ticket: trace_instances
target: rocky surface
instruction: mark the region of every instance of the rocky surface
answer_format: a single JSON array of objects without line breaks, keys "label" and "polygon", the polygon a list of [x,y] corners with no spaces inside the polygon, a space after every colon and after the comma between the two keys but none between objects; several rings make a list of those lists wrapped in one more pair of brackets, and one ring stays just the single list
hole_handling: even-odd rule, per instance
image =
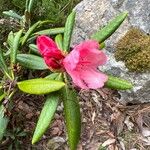
[{"label": "rocky surface", "polygon": [[108,73],[113,75],[118,76],[131,81],[134,85],[134,86],[133,90],[127,91],[119,91],[119,92],[121,96],[120,101],[123,103],[129,103],[127,102],[135,103],[139,103],[150,102],[150,73],[129,73],[123,62],[117,62],[114,57],[115,43],[117,43],[119,39],[125,35],[125,34],[129,29],[131,26],[137,27],[142,30],[146,33],[150,33],[150,5],[149,0],[143,0],[145,1],[137,0],[84,0],[76,6],[75,9],[77,13],[76,22],[76,26],[74,32],[72,44],[76,44],[82,41],[90,38],[91,34],[95,32],[98,29],[106,25],[108,22],[110,20],[120,12],[127,10],[129,13],[128,17],[120,27],[106,42],[106,55],[107,53],[109,59],[107,64],[102,68],[102,70]]}]

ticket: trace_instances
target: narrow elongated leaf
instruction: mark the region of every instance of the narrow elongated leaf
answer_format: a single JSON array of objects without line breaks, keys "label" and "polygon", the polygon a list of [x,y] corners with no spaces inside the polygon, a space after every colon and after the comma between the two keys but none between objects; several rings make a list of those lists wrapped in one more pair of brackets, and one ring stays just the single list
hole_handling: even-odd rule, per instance
[{"label": "narrow elongated leaf", "polygon": [[33,6],[35,0],[30,0],[28,5],[28,9],[27,7],[29,13],[31,13]]},{"label": "narrow elongated leaf", "polygon": [[73,31],[75,20],[76,13],[73,11],[68,17],[65,25],[64,34],[63,49],[65,51],[69,51],[70,49],[70,44],[71,38]]},{"label": "narrow elongated leaf", "polygon": [[17,57],[17,61],[23,66],[30,69],[41,70],[49,69],[47,68],[49,67],[45,64],[44,59],[38,56],[30,54],[18,54]]},{"label": "narrow elongated leaf", "polygon": [[3,87],[0,83],[0,95],[4,94],[3,93],[2,87],[3,89]]},{"label": "narrow elongated leaf", "polygon": [[77,149],[77,145],[79,141],[80,138],[81,124],[80,112],[79,103],[77,98],[78,96],[76,92],[75,93],[74,89],[69,88],[66,86],[62,89],[63,93],[62,91],[63,98],[63,102],[65,115],[66,124],[67,128],[68,138],[69,142],[70,150],[75,150]]},{"label": "narrow elongated leaf", "polygon": [[39,21],[37,22],[29,28],[29,29],[24,36],[22,40],[22,45],[24,45],[27,40],[31,34],[32,34],[35,29],[41,25],[42,21]]},{"label": "narrow elongated leaf", "polygon": [[96,40],[101,43],[103,42],[109,37],[116,31],[127,16],[128,13],[126,12],[124,12],[120,14],[111,21],[103,28],[99,31],[92,35],[91,38],[92,39]]},{"label": "narrow elongated leaf", "polygon": [[4,59],[3,53],[0,47],[0,70],[1,68],[3,72],[7,72],[8,74],[8,69],[6,63]]},{"label": "narrow elongated leaf", "polygon": [[8,34],[7,43],[9,44],[10,48],[11,50],[13,46],[14,37],[14,33],[12,31]]},{"label": "narrow elongated leaf", "polygon": [[0,105],[0,141],[1,141],[3,137],[8,124],[9,119],[6,117],[4,113],[5,109],[3,105]]},{"label": "narrow elongated leaf", "polygon": [[21,16],[12,10],[8,10],[10,11],[3,11],[3,14],[16,19],[21,20],[22,20],[22,16]]},{"label": "narrow elongated leaf", "polygon": [[107,88],[108,87],[114,89],[121,90],[125,90],[133,88],[133,85],[129,82],[125,80],[115,77],[111,76],[108,76],[108,80],[105,84]]},{"label": "narrow elongated leaf", "polygon": [[39,95],[46,94],[56,91],[57,91],[62,88],[65,84],[63,82],[59,81],[52,80],[40,78],[38,79],[34,79],[22,81],[17,83],[18,86],[20,90],[22,90],[24,92],[31,94],[35,94]]},{"label": "narrow elongated leaf", "polygon": [[105,47],[105,43],[103,42],[104,43],[100,43],[100,49],[106,48]]},{"label": "narrow elongated leaf", "polygon": [[33,44],[29,44],[29,47],[31,51],[32,52],[38,55],[40,55],[40,53],[37,47],[37,45]]},{"label": "narrow elongated leaf", "polygon": [[33,35],[53,35],[61,33],[64,33],[64,27],[61,27],[59,28],[47,29],[39,31],[34,33]]},{"label": "narrow elongated leaf", "polygon": [[24,24],[25,22],[30,28],[31,23],[31,19],[30,21],[31,18],[31,14],[28,12],[27,8],[24,13],[23,20]]},{"label": "narrow elongated leaf", "polygon": [[26,0],[26,5],[25,6],[26,10],[28,10],[29,0]]},{"label": "narrow elongated leaf", "polygon": [[19,30],[21,31],[17,32],[14,38],[12,47],[11,52],[11,56],[10,54],[11,60],[11,64],[15,64],[16,62],[16,58],[18,49],[20,44],[20,40],[23,30]]},{"label": "narrow elongated leaf", "polygon": [[0,102],[3,100],[6,95],[5,93],[4,93],[0,95]]},{"label": "narrow elongated leaf", "polygon": [[64,33],[64,27],[61,27],[59,28],[47,29],[36,32],[33,34],[32,33],[32,37],[27,40],[30,41],[34,40],[37,36],[42,35],[53,35],[57,34]]},{"label": "narrow elongated leaf", "polygon": [[63,39],[61,34],[57,34],[59,35],[56,35],[55,40],[56,43],[58,48],[61,50],[63,50]]},{"label": "narrow elongated leaf", "polygon": [[36,127],[32,140],[32,144],[33,144],[39,141],[49,126],[52,121],[54,115],[56,111],[59,101],[59,94],[57,93],[52,93],[48,95],[46,99],[46,101],[43,108],[42,109],[39,119],[37,123]]},{"label": "narrow elongated leaf", "polygon": [[49,79],[50,79],[54,80],[58,77],[60,73],[52,73],[44,78]]}]

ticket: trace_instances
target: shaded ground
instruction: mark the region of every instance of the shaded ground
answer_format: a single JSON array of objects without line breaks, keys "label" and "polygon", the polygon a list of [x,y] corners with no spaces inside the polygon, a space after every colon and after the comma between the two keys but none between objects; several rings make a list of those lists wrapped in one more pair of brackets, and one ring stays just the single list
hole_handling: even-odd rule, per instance
[{"label": "shaded ground", "polygon": [[[100,90],[93,90],[87,91],[83,90],[79,92],[82,117],[82,133],[81,140],[79,144],[78,150],[103,150],[107,149],[112,150],[150,150],[150,133],[150,114],[150,104],[136,105],[124,106],[118,103],[116,100],[119,96],[116,91],[104,88]],[[1,150],[13,149],[14,150],[53,150],[68,150],[66,141],[65,128],[63,114],[63,105],[59,106],[57,113],[51,127],[43,137],[41,141],[37,144],[33,146],[31,144],[31,139],[36,123],[38,117],[44,101],[44,97],[40,96],[20,95],[14,99],[15,103],[15,107],[13,108],[13,112],[11,116],[11,122],[9,126],[10,132],[8,132],[5,139],[0,147]]]}]

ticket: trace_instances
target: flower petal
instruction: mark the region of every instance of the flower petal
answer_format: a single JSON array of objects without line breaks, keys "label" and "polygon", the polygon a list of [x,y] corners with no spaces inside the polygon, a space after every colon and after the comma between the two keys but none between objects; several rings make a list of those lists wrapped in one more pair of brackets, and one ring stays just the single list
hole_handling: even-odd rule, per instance
[{"label": "flower petal", "polygon": [[102,51],[98,50],[99,44],[98,42],[92,40],[88,40],[76,46],[75,47],[65,58],[63,61],[64,68],[65,68],[67,73],[71,76],[72,79],[75,84],[83,89],[94,89],[99,88],[104,86],[104,82],[106,82],[108,78],[107,77],[106,75],[102,73],[97,70],[98,66],[105,64],[107,60],[107,58],[106,56]]},{"label": "flower petal", "polygon": [[88,40],[86,41],[85,41],[81,43],[80,44],[75,46],[74,49],[74,50],[81,51],[85,49],[99,49],[99,43],[97,41],[93,40]]},{"label": "flower petal", "polygon": [[84,71],[80,72],[80,74],[81,78],[89,89],[95,89],[100,88],[104,86],[104,84],[108,79],[107,75],[103,74],[104,73],[99,72],[96,70],[91,69],[91,70]]},{"label": "flower petal", "polygon": [[37,38],[37,45],[40,52],[42,56],[44,56],[48,53],[47,52],[54,50],[53,51],[56,49],[58,49],[57,46],[53,40],[47,36],[42,36],[44,35],[40,36]]},{"label": "flower petal", "polygon": [[102,65],[106,63],[107,59],[106,55],[101,51],[99,49],[99,43],[97,41],[91,40],[87,40],[89,41],[86,41],[82,43],[75,47],[76,52],[77,50],[80,51],[80,58],[86,62],[90,62],[91,63],[87,65],[95,65],[95,67],[99,67],[97,66]]},{"label": "flower petal", "polygon": [[72,51],[64,58],[63,63],[64,67],[68,70],[69,68],[69,70],[73,70],[77,68],[76,67],[79,61],[80,57],[80,56],[79,52],[75,51]]},{"label": "flower petal", "polygon": [[107,75],[104,74],[96,70],[91,69],[89,70],[83,71],[85,70],[83,70],[79,72],[80,71],[76,71],[70,70],[68,68],[67,72],[71,77],[73,81],[74,84],[79,87],[83,89],[95,89],[100,88],[104,86],[104,84],[108,79]]},{"label": "flower petal", "polygon": [[57,69],[56,70],[61,68],[62,67],[61,64],[58,63],[54,58],[50,58],[44,57],[45,62],[49,68],[53,69]]},{"label": "flower petal", "polygon": [[68,72],[72,79],[74,84],[79,87],[83,89],[90,89],[88,87],[84,82],[81,77],[80,73],[75,71],[71,72],[70,73]]}]

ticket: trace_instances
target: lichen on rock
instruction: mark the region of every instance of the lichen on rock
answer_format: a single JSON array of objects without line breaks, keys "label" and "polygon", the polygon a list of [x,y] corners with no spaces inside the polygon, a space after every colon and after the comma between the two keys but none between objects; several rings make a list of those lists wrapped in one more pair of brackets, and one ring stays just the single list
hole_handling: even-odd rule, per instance
[{"label": "lichen on rock", "polygon": [[124,37],[119,40],[116,46],[115,57],[117,61],[124,61],[126,66],[129,70],[130,71],[143,72],[150,71],[150,36],[145,34],[140,30],[136,28],[131,28],[125,35]]}]

